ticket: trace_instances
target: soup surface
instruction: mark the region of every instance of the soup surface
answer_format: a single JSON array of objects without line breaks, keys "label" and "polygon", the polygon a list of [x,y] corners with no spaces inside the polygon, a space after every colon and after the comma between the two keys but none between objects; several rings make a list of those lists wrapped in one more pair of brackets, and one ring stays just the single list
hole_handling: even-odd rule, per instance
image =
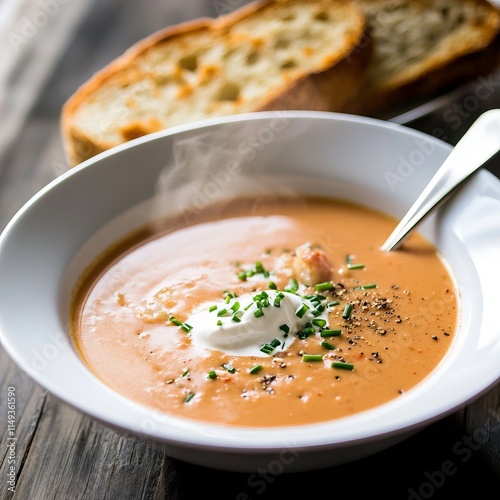
[{"label": "soup surface", "polygon": [[387,253],[379,248],[396,225],[393,219],[360,206],[327,199],[269,200],[238,200],[206,211],[186,224],[182,219],[165,221],[160,229],[145,229],[108,251],[83,277],[76,290],[72,312],[72,332],[76,345],[88,366],[107,385],[132,400],[173,415],[220,424],[244,426],[276,426],[314,423],[351,415],[400,397],[421,381],[440,363],[452,343],[458,319],[458,299],[453,279],[436,249],[419,234],[414,234],[399,250]]}]

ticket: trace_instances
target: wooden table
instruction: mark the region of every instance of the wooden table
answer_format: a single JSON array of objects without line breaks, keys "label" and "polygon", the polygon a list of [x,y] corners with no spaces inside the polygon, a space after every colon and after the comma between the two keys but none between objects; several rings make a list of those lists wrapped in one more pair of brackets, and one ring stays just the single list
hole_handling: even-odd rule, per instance
[{"label": "wooden table", "polygon": [[[61,403],[30,379],[0,350],[1,412],[0,497],[26,500],[47,499],[189,499],[196,498],[245,500],[252,499],[319,498],[322,490],[328,492],[328,498],[370,498],[374,496],[391,499],[463,498],[464,494],[472,491],[482,498],[497,498],[500,481],[500,385],[492,389],[464,409],[441,419],[402,443],[371,457],[349,464],[314,472],[274,475],[261,471],[257,482],[248,474],[212,470],[180,462],[168,457],[161,445],[139,441],[117,433]],[[109,0],[105,2],[94,2],[81,21],[47,83],[36,96],[26,95],[35,103],[15,138],[0,158],[0,222],[2,228],[29,197],[67,168],[61,146],[58,124],[62,102],[90,75],[138,39],[161,27],[202,15],[215,16],[223,8],[246,3],[235,0],[219,1]],[[456,97],[455,102],[411,122],[409,126],[439,136],[453,145],[465,130],[482,111],[500,106],[500,74],[489,80],[476,80]],[[7,395],[9,386],[16,389],[16,492],[8,491],[9,451],[7,447]],[[500,177],[500,158],[487,167]],[[61,2],[59,15],[63,15],[64,6]]]}]

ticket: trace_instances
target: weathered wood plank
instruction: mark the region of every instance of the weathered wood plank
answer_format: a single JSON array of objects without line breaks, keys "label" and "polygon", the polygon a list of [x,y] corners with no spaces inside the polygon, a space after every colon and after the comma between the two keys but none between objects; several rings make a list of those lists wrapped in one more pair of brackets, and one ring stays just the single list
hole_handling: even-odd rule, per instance
[{"label": "weathered wood plank", "polygon": [[[0,416],[2,424],[0,424],[0,441],[2,445],[0,453],[0,498],[9,498],[10,476],[8,475],[11,465],[15,465],[16,478],[23,468],[34,437],[46,397],[46,393],[41,389],[9,359],[3,348],[0,348],[0,365],[1,369],[0,390]],[[13,406],[7,406],[7,397],[9,392],[15,393]],[[8,409],[12,410],[13,421],[7,419]]]},{"label": "weathered wood plank", "polygon": [[[206,497],[222,500],[264,500],[292,498],[313,498],[320,495],[320,491],[325,491],[328,497],[365,499],[378,496],[389,499],[441,499],[462,498],[472,483],[479,493],[495,487],[495,481],[482,468],[482,463],[477,454],[465,455],[456,452],[464,444],[460,440],[464,437],[462,412],[458,412],[423,430],[406,441],[374,456],[351,463],[322,470],[292,474],[281,474],[271,471],[256,471],[252,474],[227,473],[179,463],[178,468],[183,478],[182,499],[196,498],[197,484],[207,484]],[[483,498],[495,498],[486,493]],[[187,479],[195,477],[196,481]]]},{"label": "weathered wood plank", "polygon": [[[129,439],[105,427],[48,395],[43,412],[43,418],[39,419],[38,425],[15,492],[14,499],[41,499],[46,500],[62,498],[75,499],[119,499],[132,495],[128,498],[178,498],[176,482],[172,480],[177,475],[170,459],[166,457],[161,447],[152,443]],[[169,482],[164,481],[165,477],[171,478]]]},{"label": "weathered wood plank", "polygon": [[467,407],[465,422],[465,429],[466,435],[469,439],[471,453],[477,454],[483,465],[483,470],[490,472],[500,482],[500,385],[491,390],[472,404]]}]

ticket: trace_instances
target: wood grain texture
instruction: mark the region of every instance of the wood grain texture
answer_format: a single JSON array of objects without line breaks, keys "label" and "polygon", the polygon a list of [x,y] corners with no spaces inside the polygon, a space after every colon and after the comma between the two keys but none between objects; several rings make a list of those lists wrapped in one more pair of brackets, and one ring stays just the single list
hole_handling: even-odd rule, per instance
[{"label": "wood grain texture", "polygon": [[[4,350],[0,348],[0,492],[0,499],[31,500],[117,499],[188,500],[199,498],[223,500],[257,500],[318,497],[317,489],[326,490],[329,497],[408,499],[430,498],[439,499],[462,498],[472,484],[477,494],[486,499],[497,498],[500,481],[500,385],[490,390],[465,409],[434,423],[399,445],[355,463],[318,471],[296,474],[256,471],[252,474],[231,473],[190,465],[168,457],[167,452],[161,445],[135,439],[110,429],[62,403],[42,389],[13,363]],[[156,0],[111,0],[97,3],[39,98],[26,124],[7,154],[0,159],[0,224],[2,228],[23,203],[39,189],[67,169],[59,136],[59,112],[63,102],[79,83],[137,39],[162,26],[201,15],[216,15],[216,7],[230,7],[238,4],[236,0],[217,2],[198,0],[167,2]],[[414,128],[433,134],[438,130],[453,145],[479,113],[486,109],[500,106],[500,80],[493,82],[491,95],[468,112],[465,106],[474,104],[475,89],[480,82],[473,82],[470,93],[457,103],[462,106],[461,116],[457,108],[442,109],[411,124]],[[16,387],[16,461],[17,482],[15,493],[9,492],[7,479],[8,465],[6,400],[8,387]],[[500,157],[487,167],[500,178]]]},{"label": "wood grain texture", "polygon": [[171,462],[157,445],[131,440],[117,434],[50,397],[48,397],[34,438],[22,474],[22,481],[16,491],[19,498],[42,499],[70,498],[77,499],[123,498],[126,492],[133,493],[135,498],[178,498],[176,481],[164,482],[165,477],[175,478],[175,468],[169,471]]}]

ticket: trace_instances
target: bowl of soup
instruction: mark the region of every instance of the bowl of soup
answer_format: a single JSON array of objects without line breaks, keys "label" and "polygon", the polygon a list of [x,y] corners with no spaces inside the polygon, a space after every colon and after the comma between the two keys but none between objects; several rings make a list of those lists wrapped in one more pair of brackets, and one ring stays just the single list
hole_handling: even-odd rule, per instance
[{"label": "bowl of soup", "polygon": [[255,113],[193,123],[146,136],[99,155],[66,172],[35,195],[11,220],[0,239],[0,314],[2,343],[13,360],[43,387],[64,402],[121,433],[165,444],[171,457],[204,466],[247,473],[277,462],[285,472],[310,470],[353,461],[392,446],[431,423],[465,406],[499,381],[500,332],[494,317],[500,243],[500,182],[486,170],[476,173],[455,197],[430,218],[397,250],[384,252],[381,245],[451,151],[451,146],[435,137],[383,121],[335,113],[286,111]]}]

